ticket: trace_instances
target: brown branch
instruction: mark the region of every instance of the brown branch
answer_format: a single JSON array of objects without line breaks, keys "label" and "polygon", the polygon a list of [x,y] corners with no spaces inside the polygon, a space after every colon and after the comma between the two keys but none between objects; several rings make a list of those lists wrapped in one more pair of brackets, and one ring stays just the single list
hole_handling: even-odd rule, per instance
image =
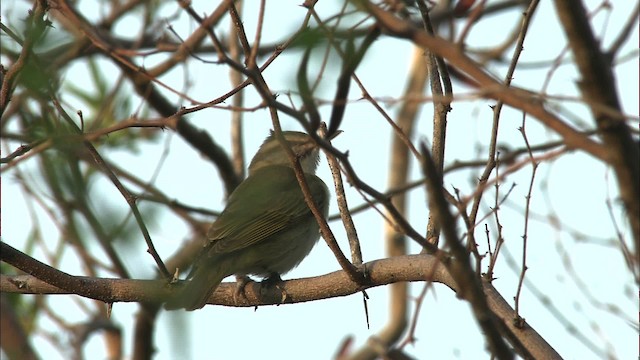
[{"label": "brown branch", "polygon": [[618,52],[626,41],[628,41],[637,28],[636,24],[638,21],[638,14],[640,11],[640,3],[636,3],[636,5],[632,11],[630,12],[629,17],[626,22],[622,29],[610,47],[607,51],[607,55],[613,60]]},{"label": "brown branch", "polygon": [[[529,225],[531,206],[531,199],[534,188],[535,178],[539,164],[540,163],[535,161],[532,151],[529,151],[529,157],[531,161],[532,168],[532,172],[528,190],[526,197],[525,196],[526,201],[524,217],[524,229],[522,237],[523,241],[522,246],[522,259],[521,268],[515,299],[514,298],[515,304],[516,318],[513,320],[519,324],[523,321],[523,319],[519,310],[520,298],[526,272],[528,269],[527,260],[527,256],[529,232]],[[530,146],[526,130],[526,114],[523,114],[522,126],[519,129],[523,137],[523,139],[527,147]]]},{"label": "brown branch", "polygon": [[[447,67],[443,59],[426,50],[425,54],[426,66],[428,70],[431,92],[434,98],[433,105],[433,126],[432,145],[431,150],[436,168],[442,175],[444,170],[444,160],[446,141],[447,114],[451,109],[451,101],[453,94],[451,80]],[[439,242],[440,232],[440,227],[433,216],[430,214],[427,226],[427,241],[437,246]],[[429,34],[433,36],[435,32],[428,11],[425,1],[421,0],[417,2],[424,25],[424,30]],[[481,9],[484,9],[484,3],[481,3],[473,13],[479,13]],[[464,32],[461,36],[461,40],[465,38]],[[470,237],[470,243],[473,243],[473,237]]]},{"label": "brown branch", "polygon": [[[236,175],[241,179],[245,179],[245,164],[244,143],[242,138],[243,130],[243,111],[232,111],[231,116],[231,134],[232,162]],[[239,62],[242,56],[237,39],[237,35],[236,28],[231,20],[229,28],[230,33],[228,42],[229,56],[234,61]],[[243,84],[242,74],[230,67],[229,74],[231,84],[235,89]],[[232,105],[236,108],[241,108],[244,103],[244,92],[238,92],[232,99]],[[236,1],[236,10],[241,14],[243,1]]]},{"label": "brown branch", "polygon": [[[186,60],[187,56],[193,54],[194,49],[199,48],[204,39],[209,32],[209,30],[216,26],[225,14],[227,9],[232,2],[229,0],[223,0],[211,14],[204,19],[200,19],[199,24],[199,28],[194,31],[185,41],[181,42],[180,46],[173,52],[171,57],[147,71],[151,78],[154,78],[163,74],[174,68],[177,65],[182,63]],[[178,1],[188,12],[191,7],[185,8],[186,3],[190,5],[190,1]]]},{"label": "brown branch", "polygon": [[[443,284],[457,292],[458,286],[442,264],[433,256],[425,254],[403,256],[372,261],[365,263],[371,281],[363,285],[356,283],[343,270],[315,277],[285,281],[279,289],[272,287],[263,287],[258,283],[249,283],[245,288],[246,298],[234,298],[236,283],[222,283],[209,298],[209,304],[239,307],[250,307],[270,305],[282,305],[281,289],[289,294],[284,303],[298,303],[351,295],[366,289],[398,282],[413,281],[429,281]],[[27,294],[75,294],[110,303],[117,302],[138,302],[150,304],[159,302],[172,292],[164,280],[136,280],[78,277],[61,272],[25,255],[2,242],[0,249],[0,259],[32,275],[9,276],[4,274],[0,274],[0,292]],[[517,349],[526,349],[519,354],[531,354],[532,358],[558,359],[559,355],[527,324],[522,328],[514,328],[511,322],[515,314],[508,304],[488,282],[483,282],[483,288],[490,308],[501,321],[501,328],[506,336]],[[143,312],[139,316],[153,316]]]},{"label": "brown branch", "polygon": [[[92,278],[72,276],[38,261],[12,247],[4,242],[0,242],[0,259],[5,262],[33,276],[38,279],[56,287],[63,293],[73,293],[85,297],[110,303],[118,300],[123,294],[119,292],[121,289],[117,289],[111,286],[109,282],[92,281]],[[13,286],[18,289],[23,288],[28,284],[13,283]]]},{"label": "brown branch", "polygon": [[326,157],[333,177],[336,196],[336,200],[339,210],[339,215],[342,221],[350,247],[352,262],[359,267],[363,262],[360,243],[355,225],[353,221],[352,214],[349,209],[346,196],[344,191],[344,187],[338,161],[333,155],[327,153]]},{"label": "brown branch", "polygon": [[[165,280],[139,280],[96,278],[70,275],[38,261],[12,247],[4,242],[0,242],[0,259],[32,276],[10,276],[2,274],[0,284],[0,291],[5,292],[28,294],[74,294],[108,303],[119,302],[137,302],[153,304],[161,302],[171,294],[171,289]],[[413,255],[369,262],[364,265],[372,273],[371,283],[361,284],[354,281],[343,271],[338,271],[322,276],[284,282],[282,288],[289,296],[285,299],[285,303],[296,303],[350,295],[368,288],[403,281],[431,281],[443,283],[455,289],[455,284],[445,269],[434,257],[425,255]],[[264,305],[278,305],[282,303],[281,291],[271,287],[261,287],[260,283],[248,283],[246,290],[246,299],[234,299],[235,283],[223,283],[211,296],[208,303],[227,306],[250,307]]]},{"label": "brown branch", "polygon": [[622,112],[613,72],[611,59],[601,50],[600,43],[595,37],[589,22],[586,11],[581,0],[573,0],[559,1],[555,0],[555,5],[560,21],[564,29],[574,56],[575,62],[582,77],[579,83],[579,87],[586,104],[590,107],[591,112],[600,132],[603,141],[606,146],[605,161],[612,166],[617,178],[620,195],[625,208],[635,242],[636,262],[640,257],[640,149],[638,145],[633,139],[625,122],[620,120],[601,110],[601,106],[612,108],[618,113]]}]

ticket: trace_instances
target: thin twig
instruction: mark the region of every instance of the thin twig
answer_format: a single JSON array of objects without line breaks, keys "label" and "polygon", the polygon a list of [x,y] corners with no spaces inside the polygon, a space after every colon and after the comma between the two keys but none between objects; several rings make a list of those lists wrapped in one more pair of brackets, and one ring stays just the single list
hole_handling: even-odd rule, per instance
[{"label": "thin twig", "polygon": [[[516,319],[513,320],[521,324],[524,321],[520,314],[519,308],[521,292],[526,271],[528,270],[527,261],[527,252],[529,220],[529,215],[531,203],[531,198],[536,174],[539,163],[534,160],[531,150],[528,155],[531,160],[532,170],[531,178],[526,198],[525,212],[524,217],[524,231],[522,237],[523,241],[522,248],[522,257],[521,270],[515,298],[515,305]],[[526,114],[523,114],[522,126],[519,129],[528,148],[529,142],[526,132]]]}]

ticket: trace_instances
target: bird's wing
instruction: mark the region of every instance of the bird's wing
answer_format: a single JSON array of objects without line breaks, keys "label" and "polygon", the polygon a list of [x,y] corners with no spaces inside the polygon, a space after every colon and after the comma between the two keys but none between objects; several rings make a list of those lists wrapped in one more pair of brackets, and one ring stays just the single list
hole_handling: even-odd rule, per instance
[{"label": "bird's wing", "polygon": [[[269,166],[255,173],[240,184],[230,197],[227,206],[221,215],[212,225],[208,232],[208,239],[209,255],[232,252],[255,244],[283,230],[303,218],[311,216],[292,168],[283,166]],[[327,199],[326,192],[326,187],[320,179],[313,175],[307,175],[307,181],[311,189],[312,196],[316,199]],[[265,177],[269,179],[270,185],[264,186]],[[318,204],[326,208],[326,200],[323,200],[324,204]],[[243,199],[241,204],[239,198]]]}]

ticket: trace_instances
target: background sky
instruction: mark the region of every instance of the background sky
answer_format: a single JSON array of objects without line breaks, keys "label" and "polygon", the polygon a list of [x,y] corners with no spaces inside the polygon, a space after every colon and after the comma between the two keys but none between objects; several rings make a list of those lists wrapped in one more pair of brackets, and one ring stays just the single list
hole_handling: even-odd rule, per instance
[{"label": "background sky", "polygon": [[[620,359],[637,359],[637,290],[618,249],[612,243],[615,234],[605,201],[614,201],[614,215],[626,238],[631,239],[620,204],[616,202],[616,184],[612,172],[586,154],[574,152],[540,165],[533,194],[527,279],[540,293],[525,287],[521,304],[522,316],[566,359],[596,359],[608,352]],[[301,353],[310,359],[330,359],[346,336],[354,336],[356,349],[386,324],[388,303],[387,287],[368,289],[371,329],[367,329],[361,295],[277,307],[239,308],[208,306],[198,312],[161,312],[156,332],[157,359],[297,358]],[[225,197],[215,168],[171,131],[161,131],[159,142],[142,144],[137,151],[102,152],[103,156],[147,180],[161,167],[154,184],[170,197],[190,205],[221,211]],[[420,312],[415,342],[407,351],[420,359],[487,359],[484,340],[467,304],[445,287],[435,283]],[[358,174],[377,190],[386,190],[390,128],[368,101],[358,101],[361,93],[353,83],[342,131],[333,146],[350,153],[350,160]],[[448,119],[446,161],[485,159],[494,102],[474,97],[470,91],[454,83],[454,90],[462,100],[454,102]],[[516,186],[501,210],[506,246],[494,285],[512,305],[517,284],[524,222],[522,214],[532,170],[526,167],[504,180],[503,195],[513,182]],[[567,44],[551,3],[543,0],[532,23],[513,84],[539,92],[549,68],[524,66],[555,59]],[[403,91],[413,48],[404,42],[382,36],[371,48],[357,72],[369,92],[378,99],[396,99]],[[2,240],[19,249],[29,234],[33,222],[16,179],[10,171],[2,173]],[[180,66],[161,79],[179,89],[186,79],[193,81],[188,95],[204,103],[228,91],[228,69],[221,65],[203,64],[193,58],[186,73]],[[637,119],[638,111],[638,26],[620,53],[627,58],[615,68],[624,111]],[[149,210],[146,219],[159,254],[166,259],[190,237],[189,229],[170,213]],[[279,42],[300,25],[306,10],[293,0],[267,6],[263,43]],[[385,257],[381,216],[370,210],[354,215],[365,262]],[[499,44],[520,19],[514,11],[503,15],[483,17],[466,42],[489,46]],[[594,16],[592,26],[606,48],[617,35],[636,3],[632,1],[619,1]],[[293,87],[301,53],[293,51],[278,58],[264,74],[272,90],[284,98]],[[225,149],[229,149],[230,112],[208,108],[187,117],[193,125],[206,131]],[[340,268],[322,239],[305,261],[283,279],[322,275]],[[245,138],[247,159],[253,155],[272,126],[267,109],[245,113]],[[123,259],[135,278],[152,278],[156,271],[141,236],[137,243],[118,245],[118,250],[132,255]],[[93,204],[102,211],[126,213],[126,203],[110,182],[103,178],[90,186],[102,195]],[[516,149],[524,144],[518,128],[522,123],[521,113],[505,107],[500,128],[501,143]],[[565,63],[554,73],[548,94],[577,97],[577,72]],[[113,320],[122,326],[125,343],[125,356],[129,356],[137,304],[116,303],[113,308]],[[425,229],[428,217],[423,189],[409,192],[409,219],[415,229]],[[52,308],[63,311],[69,323],[86,321],[86,315],[68,296],[52,296],[47,299]],[[445,186],[472,193],[479,170],[452,172],[445,177]],[[163,11],[168,21],[183,38],[194,30],[194,24],[170,2]],[[422,107],[413,142],[430,141],[432,107],[428,102]],[[540,144],[559,138],[529,117],[525,125],[531,144]],[[29,4],[2,2],[2,22],[12,24],[25,15]],[[551,102],[550,106],[560,105],[587,125],[592,122],[588,109],[577,101]],[[317,97],[332,99],[338,66],[329,66]],[[255,29],[257,7],[247,1],[243,22],[251,40]],[[95,335],[84,348],[88,358],[103,358],[103,338]],[[50,359],[64,359],[42,336],[33,338],[34,346]],[[78,63],[67,70],[66,81],[81,84],[89,69]],[[91,19],[101,17],[101,2],[81,1],[82,14]],[[63,257],[61,269],[72,274],[82,274],[80,265],[71,252]],[[137,35],[140,22],[132,17],[118,23],[116,32]],[[338,1],[320,1],[315,9],[325,18],[337,12]],[[349,249],[339,222],[330,224],[344,251]],[[250,89],[246,91],[246,107],[258,106],[260,98]],[[323,158],[318,174],[331,187],[331,176]],[[65,96],[70,114],[85,106],[70,96]],[[300,130],[296,121],[281,114],[283,129]],[[193,7],[202,14],[214,8],[206,1],[193,1]],[[356,192],[348,188],[348,200],[352,207],[364,202]],[[486,195],[480,214],[488,214],[494,198]],[[106,61],[99,61],[104,74],[116,73],[115,67]],[[400,105],[382,102],[387,112],[394,117]],[[491,70],[501,79],[507,66],[492,65]],[[2,141],[3,155],[20,145]],[[418,180],[422,176],[414,160],[410,178]],[[576,331],[598,347],[596,351],[584,345]],[[425,284],[411,284],[411,293],[417,297]],[[146,67],[162,60],[163,56],[144,58]],[[50,220],[39,214],[42,229],[51,228]],[[26,173],[36,165],[33,159],[21,164]],[[331,107],[320,106],[321,115],[327,120]],[[38,324],[45,330],[54,326],[45,319]],[[587,8],[594,9],[601,3],[587,0]],[[562,220],[555,228],[549,214]],[[483,222],[475,235],[484,238]],[[514,266],[508,263],[509,255],[519,262]],[[484,221],[495,232],[493,219]],[[418,246],[411,244],[411,253],[419,252]],[[587,282],[588,294],[578,281]],[[329,213],[338,211],[334,203]]]}]

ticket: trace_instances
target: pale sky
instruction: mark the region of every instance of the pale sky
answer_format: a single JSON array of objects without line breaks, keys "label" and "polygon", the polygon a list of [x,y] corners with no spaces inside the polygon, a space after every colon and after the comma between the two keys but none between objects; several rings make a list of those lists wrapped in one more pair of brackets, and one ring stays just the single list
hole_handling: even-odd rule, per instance
[{"label": "pale sky", "polygon": [[[601,350],[609,348],[618,359],[637,358],[637,323],[627,324],[624,319],[637,319],[638,306],[635,286],[616,247],[597,244],[616,235],[604,202],[608,197],[614,201],[614,213],[628,240],[632,237],[615,197],[616,186],[613,174],[590,156],[576,151],[539,166],[533,197],[527,279],[552,302],[553,306]],[[346,336],[354,336],[356,350],[387,323],[388,288],[379,287],[368,290],[371,329],[367,329],[361,295],[291,305],[244,308],[209,306],[194,312],[161,312],[155,333],[156,359],[295,358],[303,353],[307,359],[331,359]],[[138,152],[105,152],[101,154],[148,181],[153,176],[166,148],[168,152],[154,185],[170,197],[191,205],[221,211],[225,197],[214,167],[171,131],[162,131],[158,143],[141,145]],[[416,329],[417,344],[407,346],[408,353],[421,359],[468,359],[489,358],[482,335],[466,303],[456,298],[449,288],[436,284],[426,297]],[[353,83],[341,135],[332,143],[350,154],[350,160],[359,175],[378,190],[386,190],[390,127],[367,101],[355,102],[361,95]],[[453,103],[448,122],[446,161],[485,159],[494,101],[471,98],[469,90],[454,82],[454,92],[465,96]],[[402,93],[412,49],[407,43],[382,36],[373,46],[356,73],[375,98],[396,98]],[[521,214],[532,173],[528,166],[504,180],[502,196],[513,182],[517,184],[500,214],[507,243],[494,285],[512,305],[520,269],[513,270],[505,260],[510,253],[519,263],[524,222]],[[525,319],[566,359],[597,359],[600,355],[590,350],[526,287],[520,304]],[[521,64],[555,59],[566,43],[550,2],[542,1],[526,39]],[[21,249],[33,223],[11,170],[2,174],[2,240]],[[188,77],[193,83],[188,95],[200,101],[209,101],[230,90],[227,67],[190,60]],[[638,27],[634,34],[619,53],[633,58],[615,68],[624,111],[638,119]],[[306,11],[298,1],[281,1],[277,7],[268,1],[263,42],[268,43],[282,39],[300,24]],[[166,212],[158,212],[146,223],[161,256],[166,258],[190,236],[188,227]],[[370,210],[354,216],[365,261],[384,258],[383,221],[376,212]],[[266,82],[284,99],[287,89],[294,88],[300,52],[284,53],[265,73]],[[193,125],[206,131],[225,149],[229,149],[230,112],[219,110],[203,110],[187,117]],[[518,21],[513,12],[506,16],[484,18],[471,34],[468,43],[499,44]],[[321,239],[308,258],[283,279],[322,275],[339,269],[337,262]],[[604,35],[603,43],[607,48],[626,20],[636,2],[617,1],[609,14],[598,13],[593,22],[594,32]],[[245,113],[247,159],[252,156],[272,126],[267,109]],[[155,265],[141,237],[133,247],[117,247],[131,256],[123,257],[135,278],[153,278]],[[94,209],[125,212],[126,202],[109,181],[103,178],[90,185],[102,195],[94,203]],[[125,358],[130,357],[137,304],[114,304],[113,320],[123,328]],[[514,148],[524,146],[519,130],[521,113],[505,107],[500,128],[501,141]],[[577,72],[565,64],[556,71],[548,91],[552,95],[577,96]],[[423,189],[410,191],[410,223],[422,232],[428,222]],[[86,320],[85,315],[68,296],[51,296],[46,300],[71,323]],[[444,186],[458,188],[465,194],[472,193],[480,169],[447,174]],[[514,84],[539,92],[548,69],[530,70],[523,68],[515,72]],[[427,102],[422,109],[413,143],[423,140],[430,141],[432,106]],[[532,145],[559,138],[530,117],[525,125]],[[95,335],[84,348],[88,359],[104,359],[103,337]],[[318,97],[327,100],[333,98],[336,68],[325,73]],[[24,12],[23,3],[8,7],[3,0],[2,21],[12,25]],[[169,22],[184,39],[195,28],[184,13]],[[575,102],[562,102],[563,107],[589,125],[593,121],[585,107]],[[50,359],[63,359],[45,339],[36,336],[32,344]],[[563,251],[568,252],[573,270],[594,294],[582,293],[562,259]],[[66,81],[81,84],[87,69],[77,64],[66,71]],[[244,24],[252,40],[257,7],[245,5]],[[79,263],[70,252],[63,257],[62,270],[81,276]],[[185,73],[180,66],[161,80],[181,89]],[[98,2],[83,1],[80,9],[91,20],[100,16]],[[324,19],[336,12],[335,1],[321,1],[315,8]],[[605,304],[615,304],[623,315],[617,316],[589,301],[590,294]],[[137,34],[136,20],[131,18],[116,28],[121,34]],[[346,238],[339,222],[330,223],[344,251],[348,253]],[[332,188],[329,170],[323,158],[318,174]],[[494,232],[495,221],[491,217],[480,225],[475,235],[484,240],[484,223]],[[364,202],[358,193],[348,188],[348,201],[352,207]],[[486,194],[480,216],[489,213],[493,200],[492,190]],[[192,1],[197,12],[210,12],[213,6],[206,1]],[[252,90],[246,92],[246,107],[258,105],[261,101]],[[546,216],[553,213],[561,219],[563,232],[553,228]],[[301,129],[292,119],[281,114],[283,129]],[[572,228],[589,237],[585,242],[577,242],[569,235]],[[38,216],[45,234],[52,225],[46,216]],[[37,165],[33,158],[20,166],[27,173]],[[3,155],[16,148],[16,144],[2,142]],[[177,5],[170,2],[163,14],[169,16],[175,13]],[[389,115],[395,116],[399,106],[383,104]],[[410,290],[416,297],[425,285],[413,283]],[[491,70],[502,79],[506,66],[495,66]],[[106,75],[115,70],[113,65],[100,61]],[[410,179],[422,177],[414,161]],[[321,106],[321,115],[327,120],[331,107]],[[78,108],[85,106],[70,97],[64,99]],[[147,67],[162,59],[145,58]],[[589,10],[596,8],[598,1],[587,1]],[[59,240],[56,233],[50,240],[52,244]],[[332,201],[331,215],[338,210]],[[50,329],[46,320],[38,325]],[[133,97],[134,109],[140,100]],[[411,252],[420,250],[412,243]]]}]

